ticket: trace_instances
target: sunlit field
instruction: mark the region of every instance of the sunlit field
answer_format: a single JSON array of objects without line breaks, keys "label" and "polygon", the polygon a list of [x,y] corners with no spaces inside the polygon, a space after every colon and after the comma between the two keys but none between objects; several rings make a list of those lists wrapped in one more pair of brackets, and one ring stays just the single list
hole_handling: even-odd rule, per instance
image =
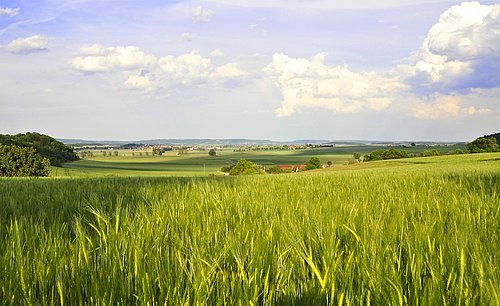
[{"label": "sunlit field", "polygon": [[133,177],[0,179],[0,301],[6,305],[33,304],[72,304],[265,305],[269,304],[284,305],[499,305],[500,299],[500,153],[493,153],[366,163],[299,174],[240,177],[205,177],[199,178]]},{"label": "sunlit field", "polygon": [[[206,150],[188,151],[188,154],[179,156],[177,151],[168,151],[162,156],[153,156],[151,151],[141,150],[117,150],[117,155],[112,154],[116,151],[94,151],[92,157],[88,156],[77,162],[68,163],[62,169],[54,167],[50,176],[54,177],[67,176],[73,177],[116,176],[200,176],[217,175],[220,169],[233,163],[242,158],[247,159],[262,166],[285,165],[298,165],[306,163],[309,158],[316,156],[320,158],[324,165],[331,160],[333,167],[349,164],[354,151],[363,154],[376,150],[386,148],[379,146],[344,146],[346,147],[320,148],[293,150],[233,151],[240,148],[227,148],[217,151],[217,156],[211,157]],[[464,149],[465,145],[455,145],[453,146],[437,146],[431,148],[445,153],[457,149]],[[430,148],[423,146],[418,146],[414,148],[405,148],[407,152],[417,154]],[[103,156],[103,152],[110,154],[112,156]]]}]

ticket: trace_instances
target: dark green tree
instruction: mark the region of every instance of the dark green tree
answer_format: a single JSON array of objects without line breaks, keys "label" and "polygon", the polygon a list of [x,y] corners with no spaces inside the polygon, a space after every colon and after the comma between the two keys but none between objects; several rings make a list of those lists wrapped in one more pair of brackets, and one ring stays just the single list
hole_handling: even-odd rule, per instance
[{"label": "dark green tree", "polygon": [[331,167],[333,163],[332,161],[327,161],[328,168],[329,167]]},{"label": "dark green tree", "polygon": [[241,159],[230,169],[229,174],[232,175],[247,175],[258,174],[262,174],[263,172],[258,165],[252,162],[245,159]]},{"label": "dark green tree", "polygon": [[21,147],[13,145],[0,145],[0,176],[15,177],[38,176],[49,176],[51,169],[49,160],[37,154],[35,149],[30,147]]},{"label": "dark green tree", "polygon": [[210,149],[208,153],[210,157],[211,156],[214,157],[215,155],[216,157],[217,153],[215,149]]},{"label": "dark green tree", "polygon": [[0,134],[0,144],[9,145],[15,145],[19,147],[31,147],[35,149],[36,153],[48,159],[53,166],[61,166],[63,163],[78,160],[79,158],[72,148],[62,143],[47,135],[41,134],[34,132],[29,132],[24,134],[8,135],[4,135]]},{"label": "dark green tree", "polygon": [[308,162],[307,162],[305,166],[305,170],[312,170],[321,168],[321,162],[319,158],[317,157],[311,157]]},{"label": "dark green tree", "polygon": [[472,142],[467,144],[467,150],[471,153],[477,153],[494,152],[498,152],[499,148],[495,137],[491,137],[487,138],[483,137],[479,137],[481,138],[478,138]]},{"label": "dark green tree", "polygon": [[371,161],[382,160],[393,159],[408,158],[411,156],[405,151],[392,148],[388,150],[378,150],[374,151],[367,155],[363,158],[367,161]]}]

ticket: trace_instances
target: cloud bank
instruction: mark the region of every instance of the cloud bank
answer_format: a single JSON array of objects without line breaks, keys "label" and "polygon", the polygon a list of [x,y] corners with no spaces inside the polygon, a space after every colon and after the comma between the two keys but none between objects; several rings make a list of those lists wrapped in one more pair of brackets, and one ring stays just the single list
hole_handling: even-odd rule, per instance
[{"label": "cloud bank", "polygon": [[[279,108],[275,110],[277,116],[289,116],[303,108],[323,108],[339,113],[347,113],[361,111],[365,109],[378,110],[386,109],[395,104],[399,104],[416,118],[435,119],[444,117],[465,116],[488,113],[488,109],[461,105],[465,103],[461,97],[476,89],[492,89],[500,87],[500,5],[482,5],[476,2],[466,2],[450,8],[441,15],[438,21],[429,31],[420,49],[406,60],[407,64],[398,65],[385,72],[354,72],[345,66],[330,67],[324,64],[325,54],[319,54],[310,59],[293,58],[281,53],[274,54],[272,61],[263,71],[274,80],[279,88],[283,99]],[[405,99],[418,102],[404,104]]]},{"label": "cloud bank", "polygon": [[275,111],[277,116],[290,116],[298,109],[308,107],[316,107],[329,109],[339,113],[349,113],[368,108],[374,110],[384,109],[391,105],[393,96],[404,87],[396,79],[380,75],[374,72],[354,73],[345,66],[329,67],[324,64],[325,54],[321,53],[310,59],[294,59],[284,54],[274,54],[272,63],[263,70],[272,77],[281,91],[283,98],[282,106]]},{"label": "cloud bank", "polygon": [[125,74],[127,78],[122,85],[128,88],[151,92],[158,88],[167,88],[174,85],[194,85],[201,84],[245,76],[247,73],[238,67],[237,63],[229,63],[218,66],[213,65],[211,58],[204,57],[197,51],[193,51],[176,56],[169,55],[158,58],[153,55],[145,53],[136,46],[122,46],[106,47],[97,44],[81,49],[80,53],[72,59],[70,63],[73,69],[86,73],[112,73]]},{"label": "cloud bank", "polygon": [[500,86],[500,5],[482,5],[477,2],[468,2],[452,7],[442,14],[438,21],[430,30],[424,41],[421,49],[414,57],[416,64],[410,68],[408,81],[419,91],[433,91],[445,93],[467,90],[473,88],[491,88]]}]

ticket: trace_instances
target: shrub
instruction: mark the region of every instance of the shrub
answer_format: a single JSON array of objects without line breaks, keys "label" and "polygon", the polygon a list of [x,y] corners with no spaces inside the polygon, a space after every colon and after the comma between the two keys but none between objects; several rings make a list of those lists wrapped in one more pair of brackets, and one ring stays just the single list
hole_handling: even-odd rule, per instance
[{"label": "shrub", "polygon": [[261,174],[263,173],[259,166],[245,159],[240,159],[234,166],[233,165],[229,171],[230,176],[231,175],[244,175]]},{"label": "shrub", "polygon": [[445,155],[441,152],[436,150],[437,149],[434,149],[430,150],[426,150],[420,153],[420,157],[425,157],[438,156]]},{"label": "shrub", "polygon": [[319,158],[317,157],[311,157],[307,163],[306,164],[304,169],[307,170],[312,170],[321,168],[321,162]]},{"label": "shrub", "polygon": [[469,153],[465,150],[457,149],[450,151],[446,154],[451,155],[466,154],[467,154]]},{"label": "shrub", "polygon": [[36,154],[36,149],[29,147],[20,147],[13,145],[0,145],[0,176],[15,177],[40,176],[48,176],[50,172],[50,162],[48,159]]},{"label": "shrub", "polygon": [[382,160],[393,159],[408,158],[411,156],[405,151],[392,148],[388,150],[377,150],[372,152],[368,155],[365,155],[364,159],[367,161],[371,161]]}]

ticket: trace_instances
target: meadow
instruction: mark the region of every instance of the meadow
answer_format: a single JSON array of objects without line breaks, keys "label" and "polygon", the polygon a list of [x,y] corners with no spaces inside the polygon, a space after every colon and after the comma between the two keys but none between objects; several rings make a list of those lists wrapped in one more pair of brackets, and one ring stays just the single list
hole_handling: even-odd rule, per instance
[{"label": "meadow", "polygon": [[[292,150],[280,150],[236,151],[242,148],[227,148],[217,151],[217,156],[212,157],[208,155],[208,151],[199,150],[191,151],[184,155],[177,155],[177,151],[168,151],[162,156],[152,156],[152,151],[140,150],[117,150],[117,155],[103,156],[103,151],[95,150],[92,157],[87,157],[82,160],[65,164],[63,169],[54,167],[50,176],[56,177],[65,176],[73,177],[118,176],[197,176],[222,175],[216,171],[243,158],[263,166],[284,165],[299,165],[304,164],[313,156],[320,158],[324,165],[330,160],[334,167],[348,164],[354,152],[365,154],[372,151],[387,148],[379,146],[341,146],[337,147],[316,148]],[[455,149],[465,149],[465,145],[455,145],[453,146],[437,146],[431,148],[446,153]],[[430,148],[425,146],[404,148],[407,152],[417,154]],[[114,153],[114,150],[106,153]]]},{"label": "meadow", "polygon": [[248,305],[500,305],[500,153],[490,153],[372,162],[296,174],[241,177],[80,177],[0,179],[0,302],[5,305],[33,304]]}]

